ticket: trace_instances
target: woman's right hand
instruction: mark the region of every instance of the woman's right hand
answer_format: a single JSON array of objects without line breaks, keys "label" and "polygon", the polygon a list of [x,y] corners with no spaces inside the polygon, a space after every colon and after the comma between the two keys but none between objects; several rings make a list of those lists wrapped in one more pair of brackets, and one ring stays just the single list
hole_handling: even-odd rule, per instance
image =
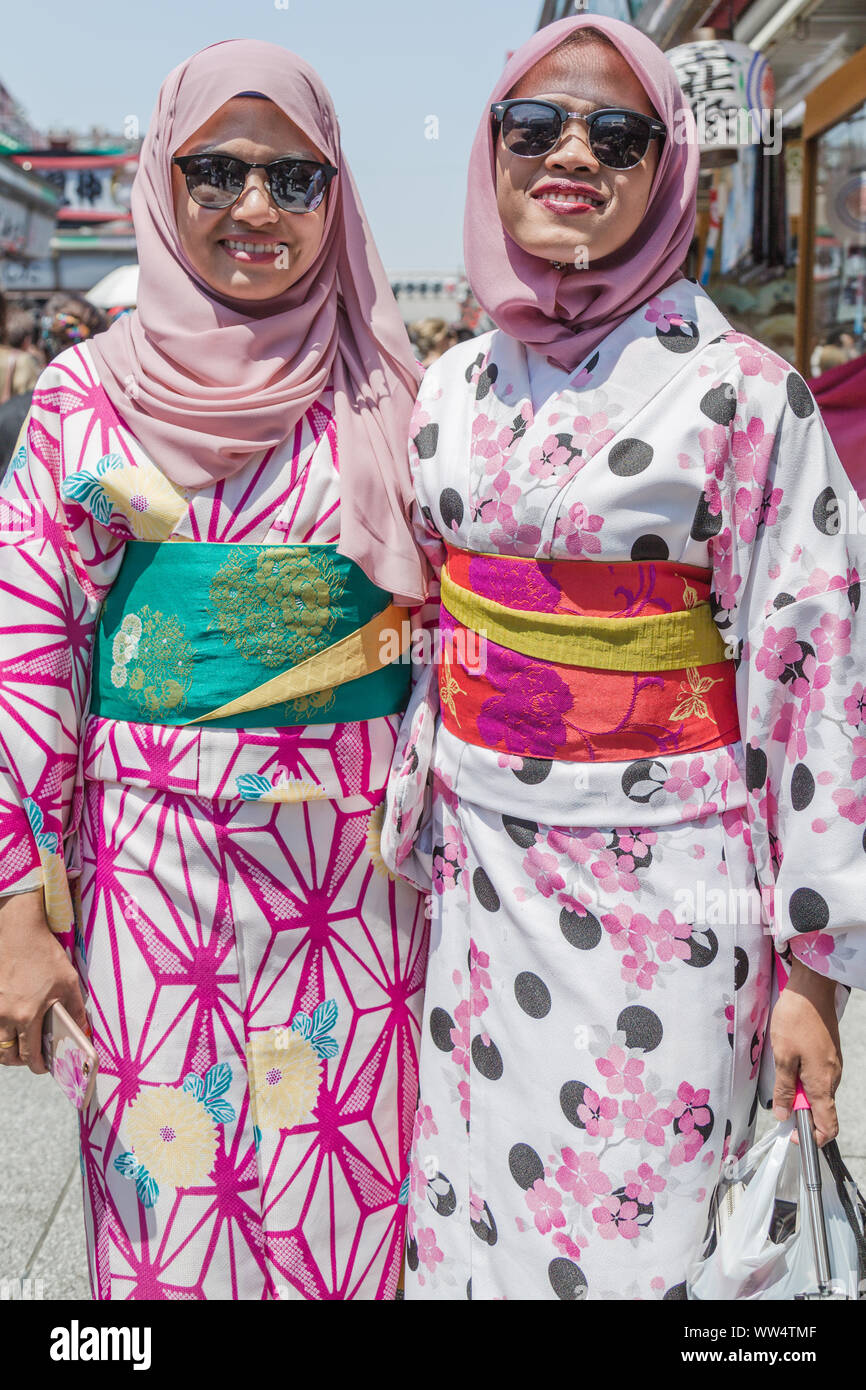
[{"label": "woman's right hand", "polygon": [[0,898],[0,1044],[14,1040],[14,1047],[0,1047],[0,1066],[28,1066],[37,1075],[47,1070],[42,1057],[42,1026],[44,1014],[51,1004],[59,1001],[86,1035],[90,1032],[77,973],[55,935],[51,932],[44,914],[43,893],[40,889]]}]

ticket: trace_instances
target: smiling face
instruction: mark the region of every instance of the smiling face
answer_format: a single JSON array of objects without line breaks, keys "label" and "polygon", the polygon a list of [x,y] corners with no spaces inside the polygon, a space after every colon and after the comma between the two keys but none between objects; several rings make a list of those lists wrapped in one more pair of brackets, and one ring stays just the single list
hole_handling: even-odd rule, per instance
[{"label": "smiling face", "polygon": [[[314,211],[301,214],[279,210],[268,194],[265,170],[251,170],[244,191],[233,206],[218,210],[202,207],[190,197],[182,171],[174,164],[171,171],[176,221],[182,246],[193,268],[210,287],[225,297],[262,301],[279,295],[299,280],[315,259],[323,237],[328,194]],[[173,154],[226,153],[250,163],[267,163],[290,155],[324,162],[325,156],[283,112],[268,99],[236,97],[225,103]]]},{"label": "smiling face", "polygon": [[[638,228],[645,212],[659,156],[659,142],[652,140],[642,162],[630,170],[612,170],[599,163],[589,148],[587,127],[583,121],[568,120],[557,145],[546,155],[530,158],[514,155],[496,138],[496,180],[498,213],[507,232],[522,249],[536,257],[569,264],[594,263],[620,249]],[[602,107],[625,108],[658,118],[646,92],[625,59],[606,43],[590,39],[554,51],[534,66],[509,93],[509,97],[538,97],[552,101],[582,116]]]}]

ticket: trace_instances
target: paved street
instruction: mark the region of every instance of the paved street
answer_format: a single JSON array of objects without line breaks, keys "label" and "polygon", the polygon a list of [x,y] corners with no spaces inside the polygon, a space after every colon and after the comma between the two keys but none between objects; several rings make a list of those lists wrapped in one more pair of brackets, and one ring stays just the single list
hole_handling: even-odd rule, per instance
[{"label": "paved street", "polygon": [[[22,1070],[0,1068],[0,1297],[4,1280],[28,1279],[42,1282],[42,1295],[46,1300],[89,1299],[75,1113],[49,1077],[36,1077]],[[866,993],[854,993],[841,1026],[846,1071],[838,1099],[841,1150],[862,1191],[866,1192],[866,1105],[864,1099],[866,1068]]]}]

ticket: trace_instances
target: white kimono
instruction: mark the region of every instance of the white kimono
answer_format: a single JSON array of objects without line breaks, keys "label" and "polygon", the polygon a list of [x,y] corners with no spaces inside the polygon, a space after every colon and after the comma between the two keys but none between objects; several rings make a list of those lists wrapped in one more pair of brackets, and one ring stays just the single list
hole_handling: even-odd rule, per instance
[{"label": "white kimono", "polygon": [[480,554],[622,562],[671,560],[708,570],[712,616],[735,660],[738,742],[681,756],[668,745],[628,762],[515,756],[509,733],[533,714],[513,682],[500,739],[464,739],[442,726],[435,668],[418,680],[396,750],[383,846],[387,862],[431,893],[433,921],[423,1028],[419,1102],[411,1154],[407,1298],[615,1299],[683,1298],[686,1271],[705,1230],[708,1204],[724,1156],[748,1146],[756,1113],[758,1073],[773,993],[772,945],[847,986],[866,984],[866,622],[859,612],[866,520],[802,378],[776,355],[733,330],[702,289],[682,279],[623,321],[571,375],[498,330],[452,349],[425,374],[413,427],[413,463],[425,548],[438,568],[449,545]]}]

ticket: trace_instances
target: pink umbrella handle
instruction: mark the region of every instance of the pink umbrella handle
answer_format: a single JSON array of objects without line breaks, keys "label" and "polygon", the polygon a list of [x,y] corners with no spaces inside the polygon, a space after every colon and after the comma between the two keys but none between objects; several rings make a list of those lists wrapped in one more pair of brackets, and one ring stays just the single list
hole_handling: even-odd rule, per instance
[{"label": "pink umbrella handle", "polygon": [[[799,1110],[811,1110],[811,1105],[798,1076],[793,1108],[795,1112]],[[779,955],[774,953],[776,974],[780,994],[787,982],[787,975]]]}]

